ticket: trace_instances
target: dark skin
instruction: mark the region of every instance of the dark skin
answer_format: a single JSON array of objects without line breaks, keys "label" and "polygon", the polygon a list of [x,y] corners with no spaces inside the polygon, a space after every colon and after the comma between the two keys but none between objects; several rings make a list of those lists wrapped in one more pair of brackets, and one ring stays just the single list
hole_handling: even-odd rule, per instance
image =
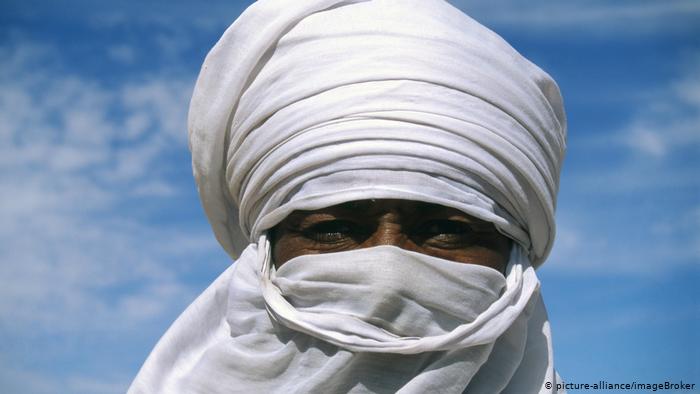
[{"label": "dark skin", "polygon": [[499,233],[491,223],[476,218],[453,208],[416,201],[388,199],[354,201],[312,211],[295,211],[271,230],[273,260],[277,268],[297,256],[347,251],[383,245],[391,245],[407,250],[461,263],[489,266],[504,274],[509,255],[511,244],[510,239]]}]

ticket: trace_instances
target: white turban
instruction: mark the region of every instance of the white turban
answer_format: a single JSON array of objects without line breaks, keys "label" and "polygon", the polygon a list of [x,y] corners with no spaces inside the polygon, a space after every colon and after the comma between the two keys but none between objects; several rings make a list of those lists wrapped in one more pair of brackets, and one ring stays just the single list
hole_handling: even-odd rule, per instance
[{"label": "white turban", "polygon": [[302,1],[261,1],[251,6],[226,32],[206,58],[193,95],[189,117],[190,142],[195,176],[203,204],[220,244],[234,257],[266,230],[297,209],[315,209],[357,199],[390,198],[418,200],[450,206],[489,221],[528,250],[535,267],[543,262],[552,246],[555,229],[554,214],[560,169],[565,147],[565,119],[559,90],[553,80],[498,36],[443,1],[353,1],[308,0]]},{"label": "white turban", "polygon": [[[554,214],[559,175],[565,147],[565,117],[558,87],[547,74],[524,58],[497,35],[441,0],[260,0],[245,11],[208,54],[196,84],[189,113],[189,127],[194,173],[203,205],[218,240],[232,257],[241,257],[184,312],[157,345],[134,382],[129,392],[384,392],[395,389],[404,392],[556,392],[556,382],[548,322],[534,269],[545,260],[554,240]],[[452,207],[492,223],[515,242],[505,278],[485,267],[458,264],[390,247],[379,247],[327,256],[301,256],[274,270],[265,233],[293,211],[318,209],[349,201],[375,198],[417,200]],[[377,327],[373,313],[389,313],[386,327]],[[382,265],[397,259],[403,264]]]}]

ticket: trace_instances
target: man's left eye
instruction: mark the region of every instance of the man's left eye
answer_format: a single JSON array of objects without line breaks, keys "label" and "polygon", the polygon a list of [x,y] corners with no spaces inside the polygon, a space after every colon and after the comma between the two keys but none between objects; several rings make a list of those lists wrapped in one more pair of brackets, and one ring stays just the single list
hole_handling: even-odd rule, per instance
[{"label": "man's left eye", "polygon": [[459,221],[444,219],[446,220],[431,220],[424,223],[414,229],[413,234],[417,243],[440,248],[447,248],[462,247],[473,242],[473,238],[475,233],[470,224]]},{"label": "man's left eye", "polygon": [[452,220],[431,220],[420,225],[415,231],[416,235],[428,236],[443,235],[459,235],[468,234],[473,231],[471,227],[468,223]]}]

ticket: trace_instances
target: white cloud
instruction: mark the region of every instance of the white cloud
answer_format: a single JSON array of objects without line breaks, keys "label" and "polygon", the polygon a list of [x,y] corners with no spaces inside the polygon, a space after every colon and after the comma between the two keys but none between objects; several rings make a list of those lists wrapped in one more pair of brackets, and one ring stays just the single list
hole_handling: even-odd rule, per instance
[{"label": "white cloud", "polygon": [[119,93],[121,103],[129,112],[131,117],[143,117],[139,122],[147,122],[142,119],[147,119],[152,123],[157,124],[159,129],[175,142],[184,145],[186,140],[186,117],[189,100],[191,95],[192,85],[190,81],[185,81],[166,79],[152,79],[138,83],[132,83],[125,86]]},{"label": "white cloud", "polygon": [[178,190],[173,187],[173,186],[161,181],[156,180],[148,183],[144,183],[139,185],[132,190],[132,195],[135,197],[167,197],[172,196],[178,193]]},{"label": "white cloud", "polygon": [[626,141],[628,146],[641,153],[650,155],[659,158],[665,156],[668,151],[667,141],[662,138],[656,130],[647,128],[643,126],[634,126],[631,127]]},{"label": "white cloud", "polygon": [[152,124],[152,120],[147,113],[145,111],[138,113],[132,113],[126,116],[124,123],[124,135],[121,136],[126,140],[132,140],[141,136]]}]

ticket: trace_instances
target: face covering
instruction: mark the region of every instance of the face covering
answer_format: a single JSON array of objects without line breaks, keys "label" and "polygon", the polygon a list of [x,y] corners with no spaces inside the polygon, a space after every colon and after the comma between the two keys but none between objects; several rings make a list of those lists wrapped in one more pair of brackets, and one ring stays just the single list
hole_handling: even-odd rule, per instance
[{"label": "face covering", "polygon": [[506,292],[506,282],[501,274],[490,268],[469,264],[461,264],[389,246],[382,246],[340,253],[299,256],[284,264],[277,273],[270,268],[269,258],[263,260],[262,289],[268,311],[274,319],[289,327],[353,351],[388,352],[407,354],[466,347],[483,342],[492,342],[509,327],[526,306],[539,284],[531,267],[522,272],[527,260],[520,255],[520,248],[515,248],[511,257],[510,288]]},{"label": "face covering", "polygon": [[[534,271],[519,246],[514,246],[506,277],[491,268],[454,262],[386,246],[329,254],[298,256],[275,270],[270,260],[269,244],[264,238],[260,240],[261,249],[248,248],[237,263],[219,278],[178,320],[161,341],[148,361],[149,367],[132,386],[130,392],[283,393],[415,393],[434,392],[457,393],[553,393],[543,385],[548,381],[556,382],[551,353],[551,338]],[[196,329],[202,322],[215,329]]]},{"label": "face covering", "polygon": [[[328,254],[299,256],[286,263],[278,270],[265,270],[262,275],[263,293],[267,308],[275,319],[286,326],[354,351],[386,351],[389,346],[402,353],[444,349],[410,349],[405,345],[422,337],[433,337],[447,335],[458,327],[471,323],[497,300],[506,287],[505,279],[502,274],[490,268],[468,264],[461,264],[390,246],[379,246],[373,248]],[[343,331],[345,336],[333,335]]]}]

